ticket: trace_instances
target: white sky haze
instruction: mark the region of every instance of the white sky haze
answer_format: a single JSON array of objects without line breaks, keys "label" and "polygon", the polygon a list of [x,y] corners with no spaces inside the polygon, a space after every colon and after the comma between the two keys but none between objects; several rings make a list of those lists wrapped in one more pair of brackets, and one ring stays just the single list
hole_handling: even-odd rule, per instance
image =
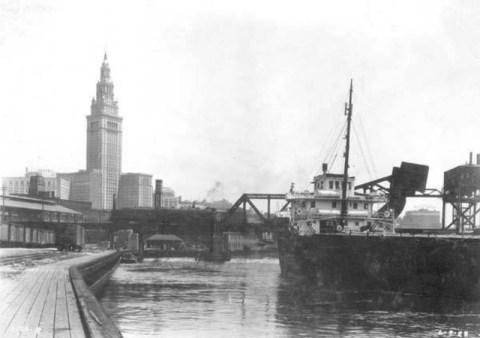
[{"label": "white sky haze", "polygon": [[292,181],[300,188],[306,187],[323,161],[322,146],[329,141],[330,131],[341,122],[350,79],[354,80],[354,122],[359,135],[367,144],[376,167],[367,169],[353,137],[352,170],[359,183],[386,175],[403,161],[430,165],[429,187],[441,188],[444,171],[466,162],[469,152],[480,153],[480,110],[480,2],[476,1],[192,1],[0,1],[0,176],[22,176],[26,167],[50,168],[58,172],[68,172],[86,168],[86,120],[106,49],[120,114],[123,118],[123,172],[145,172],[161,179],[185,199],[203,199],[218,180],[223,184],[225,197],[232,202],[245,192],[287,192]]}]

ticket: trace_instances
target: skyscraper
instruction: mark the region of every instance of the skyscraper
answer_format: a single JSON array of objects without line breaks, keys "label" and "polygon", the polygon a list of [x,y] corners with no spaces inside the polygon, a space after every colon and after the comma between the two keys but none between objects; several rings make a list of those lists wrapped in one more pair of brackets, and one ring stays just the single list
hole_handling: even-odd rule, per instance
[{"label": "skyscraper", "polygon": [[101,172],[102,176],[101,192],[102,198],[101,209],[112,209],[113,205],[113,196],[118,194],[119,179],[121,171],[122,133],[122,119],[118,114],[118,105],[114,98],[113,90],[114,86],[110,78],[110,70],[106,53],[101,68],[100,79],[97,83],[96,92],[96,98],[92,98],[91,110],[91,114],[87,116],[87,171],[90,172],[97,170]]},{"label": "skyscraper", "polygon": [[126,208],[153,208],[153,202],[152,175],[137,173],[125,173],[120,176],[119,190],[118,194],[117,205],[116,204],[117,209]]}]

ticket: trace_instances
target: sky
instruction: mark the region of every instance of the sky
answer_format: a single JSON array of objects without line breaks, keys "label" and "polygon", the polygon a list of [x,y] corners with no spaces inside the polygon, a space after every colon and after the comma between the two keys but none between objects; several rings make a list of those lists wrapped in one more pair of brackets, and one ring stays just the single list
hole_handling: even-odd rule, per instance
[{"label": "sky", "polygon": [[[217,188],[219,197],[234,202],[243,193],[282,193],[288,191],[292,181],[298,190],[306,189],[326,158],[329,148],[344,122],[344,104],[347,99],[350,79],[354,82],[353,104],[352,173],[360,183],[387,175],[403,161],[430,165],[428,187],[442,188],[443,172],[467,161],[469,152],[479,153],[480,59],[480,1],[261,1],[227,1],[191,0],[169,1],[65,1],[61,0],[31,1],[1,0],[0,6],[0,176],[22,176],[27,168],[48,168],[60,172],[77,171],[86,167],[86,120],[106,50],[120,115],[124,118],[122,172],[143,172],[163,181],[184,199],[203,199]],[[331,171],[341,171],[342,153],[340,149]]]}]

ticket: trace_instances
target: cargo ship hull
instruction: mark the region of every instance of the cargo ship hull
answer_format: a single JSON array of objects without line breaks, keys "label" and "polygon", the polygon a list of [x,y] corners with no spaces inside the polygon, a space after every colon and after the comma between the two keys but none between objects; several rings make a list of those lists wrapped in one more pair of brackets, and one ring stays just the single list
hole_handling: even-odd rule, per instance
[{"label": "cargo ship hull", "polygon": [[302,236],[286,231],[278,237],[279,257],[282,274],[286,277],[326,291],[381,291],[469,300],[480,300],[480,237],[476,236],[465,237],[452,235],[448,237],[436,236],[389,235],[385,236],[377,234],[317,234],[310,236]]}]

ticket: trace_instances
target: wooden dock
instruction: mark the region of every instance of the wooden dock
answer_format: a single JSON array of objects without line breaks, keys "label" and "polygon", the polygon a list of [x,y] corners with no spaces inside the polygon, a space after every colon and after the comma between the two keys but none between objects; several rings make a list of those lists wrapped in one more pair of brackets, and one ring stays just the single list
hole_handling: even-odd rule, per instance
[{"label": "wooden dock", "polygon": [[0,299],[0,337],[85,337],[76,298],[71,283],[68,270],[71,266],[81,264],[100,256],[98,255],[89,255],[62,261],[25,270],[15,283],[0,283],[1,290]]}]

